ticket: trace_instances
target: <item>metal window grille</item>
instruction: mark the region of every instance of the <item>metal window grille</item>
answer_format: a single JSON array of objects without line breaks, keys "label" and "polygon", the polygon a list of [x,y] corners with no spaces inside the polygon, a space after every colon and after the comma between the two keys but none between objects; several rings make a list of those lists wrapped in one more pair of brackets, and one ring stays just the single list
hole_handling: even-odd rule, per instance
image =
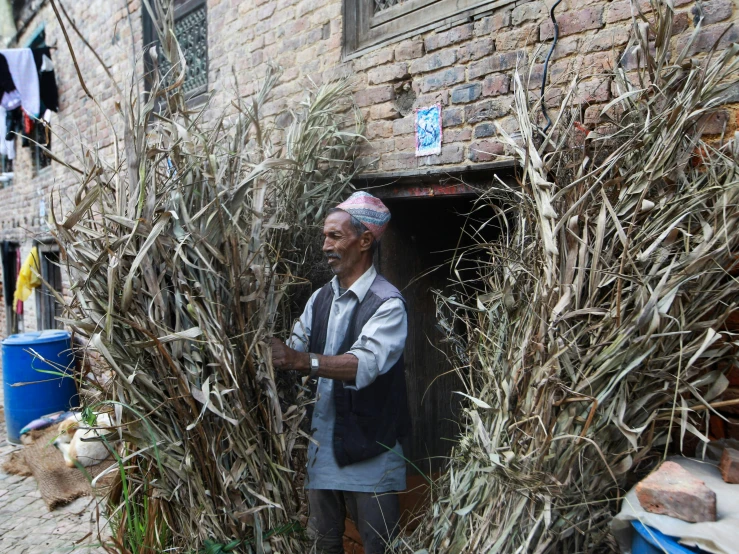
[{"label": "metal window grille", "polygon": [[[207,10],[205,1],[186,0],[179,2],[175,2],[175,15],[174,30],[187,64],[183,87],[185,93],[192,97],[197,95],[207,90],[208,77]],[[160,71],[162,75],[169,75],[168,80],[174,80],[178,70],[172,71],[171,65],[164,57],[150,21],[148,11],[144,9],[145,17],[145,26],[147,30],[145,37],[148,43],[155,43],[159,56]]]},{"label": "metal window grille", "polygon": [[374,14],[394,6],[399,5],[405,2],[407,0],[374,0]]}]

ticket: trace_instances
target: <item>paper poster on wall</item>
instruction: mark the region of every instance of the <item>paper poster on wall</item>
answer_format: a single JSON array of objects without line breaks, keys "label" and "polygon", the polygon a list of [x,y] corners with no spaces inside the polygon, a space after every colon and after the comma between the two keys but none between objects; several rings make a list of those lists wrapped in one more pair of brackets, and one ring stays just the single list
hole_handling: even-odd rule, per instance
[{"label": "paper poster on wall", "polygon": [[415,118],[416,156],[420,156],[437,155],[441,153],[442,133],[442,117],[440,104],[436,104],[428,107],[418,108],[415,111]]}]

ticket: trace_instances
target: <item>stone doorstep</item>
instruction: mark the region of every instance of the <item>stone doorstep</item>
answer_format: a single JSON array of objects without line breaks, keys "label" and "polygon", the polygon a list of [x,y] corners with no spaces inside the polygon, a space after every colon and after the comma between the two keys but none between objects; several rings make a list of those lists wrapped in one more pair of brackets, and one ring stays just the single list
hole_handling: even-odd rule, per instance
[{"label": "stone doorstep", "polygon": [[716,521],[716,495],[703,481],[694,477],[677,463],[667,461],[636,486],[636,493],[642,508],[649,512],[666,515],[690,522]]}]

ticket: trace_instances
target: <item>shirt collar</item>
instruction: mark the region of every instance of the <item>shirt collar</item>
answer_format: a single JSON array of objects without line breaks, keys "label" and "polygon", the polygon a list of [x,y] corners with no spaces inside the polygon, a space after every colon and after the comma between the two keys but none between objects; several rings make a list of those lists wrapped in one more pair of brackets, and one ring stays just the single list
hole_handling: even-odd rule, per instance
[{"label": "shirt collar", "polygon": [[[377,272],[373,264],[369,269],[350,286],[347,291],[352,291],[356,296],[360,302],[362,302],[374,281],[377,275]],[[334,298],[338,298],[339,294],[339,284],[338,277],[335,275],[331,282],[332,289],[334,294]]]}]

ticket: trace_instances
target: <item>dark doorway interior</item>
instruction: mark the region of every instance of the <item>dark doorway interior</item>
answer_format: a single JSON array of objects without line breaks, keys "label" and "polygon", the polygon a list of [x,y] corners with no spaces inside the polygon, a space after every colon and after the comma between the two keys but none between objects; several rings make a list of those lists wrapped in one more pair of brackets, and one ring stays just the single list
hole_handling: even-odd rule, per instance
[{"label": "dark doorway interior", "polygon": [[[407,302],[409,332],[405,350],[406,372],[413,429],[409,443],[405,447],[406,455],[423,473],[435,473],[444,469],[446,459],[459,432],[458,423],[460,412],[459,401],[461,397],[453,392],[465,390],[453,368],[443,334],[436,328],[436,306],[432,289],[453,292],[455,279],[449,264],[456,248],[464,248],[473,244],[473,239],[463,232],[466,221],[473,228],[472,220],[483,220],[495,216],[493,209],[485,205],[470,216],[475,200],[474,196],[459,197],[441,197],[395,200],[385,199],[393,217],[380,247],[379,271],[402,291]],[[483,232],[483,239],[492,240],[499,234],[499,227],[492,223]]]},{"label": "dark doorway interior", "polygon": [[37,289],[37,329],[42,330],[63,328],[62,324],[56,319],[62,315],[62,307],[51,290],[62,293],[62,279],[59,261],[59,253],[56,248],[48,245],[39,245],[41,274],[43,281],[42,285]]},{"label": "dark doorway interior", "polygon": [[18,316],[13,308],[14,302],[13,302],[18,272],[20,264],[19,251],[19,245],[11,242],[4,241],[0,244],[2,260],[2,274],[3,298],[5,321],[5,335],[9,336],[18,332]]}]

